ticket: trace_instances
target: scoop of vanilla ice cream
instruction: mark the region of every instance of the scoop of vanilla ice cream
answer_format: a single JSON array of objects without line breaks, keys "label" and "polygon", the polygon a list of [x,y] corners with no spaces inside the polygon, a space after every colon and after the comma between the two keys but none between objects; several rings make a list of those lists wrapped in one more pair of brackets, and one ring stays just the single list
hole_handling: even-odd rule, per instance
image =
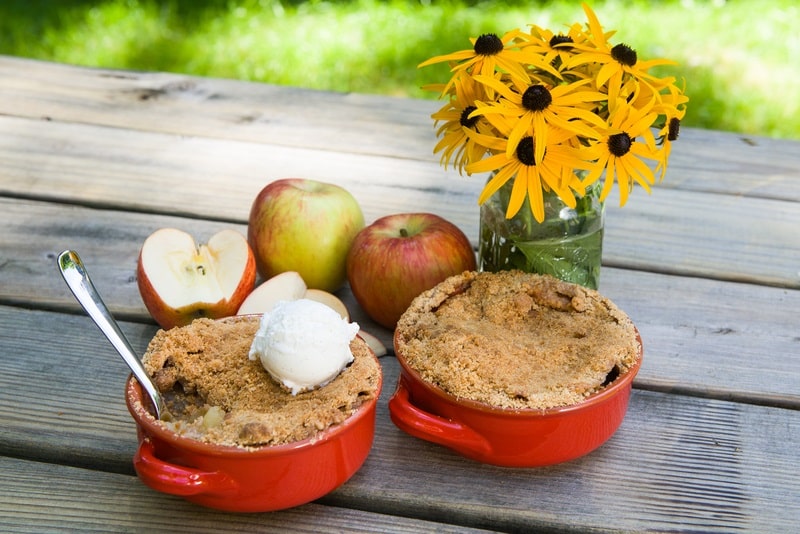
[{"label": "scoop of vanilla ice cream", "polygon": [[293,395],[325,385],[336,377],[354,359],[349,344],[359,331],[359,324],[346,321],[335,311],[324,304],[308,299],[277,302],[271,312],[264,314],[250,349],[248,357],[252,360],[259,358],[266,371],[277,381],[290,389]]}]

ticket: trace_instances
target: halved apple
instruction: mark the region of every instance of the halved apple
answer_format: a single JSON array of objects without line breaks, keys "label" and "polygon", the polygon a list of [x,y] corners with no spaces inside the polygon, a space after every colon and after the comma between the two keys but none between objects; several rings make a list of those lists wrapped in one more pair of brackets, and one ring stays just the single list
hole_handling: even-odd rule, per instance
[{"label": "halved apple", "polygon": [[139,254],[137,268],[137,281],[142,300],[153,318],[164,329],[185,325],[199,317],[218,318],[234,315],[255,285],[256,275],[255,258],[245,237],[235,230],[222,230],[211,237],[206,244],[198,245],[190,234],[174,228],[163,228],[156,231],[146,239]]}]

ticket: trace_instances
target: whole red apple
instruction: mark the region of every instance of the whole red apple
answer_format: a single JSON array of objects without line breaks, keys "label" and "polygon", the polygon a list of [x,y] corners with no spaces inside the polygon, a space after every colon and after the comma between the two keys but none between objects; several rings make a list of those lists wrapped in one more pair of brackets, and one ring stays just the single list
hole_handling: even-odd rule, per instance
[{"label": "whole red apple", "polygon": [[288,178],[274,181],[264,187],[254,200],[250,212],[248,230],[248,240],[255,255],[258,272],[265,280],[285,271],[298,272],[309,288],[333,292],[340,288],[346,279],[346,257],[355,236],[364,226],[363,213],[355,198],[345,189],[335,185],[308,179]]},{"label": "whole red apple", "polygon": [[371,318],[383,326],[393,329],[402,314],[417,295],[453,275],[477,268],[475,253],[467,237],[458,227],[437,215],[426,213],[408,213],[391,215],[381,218],[365,228],[356,236],[347,258],[347,276],[352,291],[358,303]]},{"label": "whole red apple", "polygon": [[222,230],[211,237],[206,245],[197,246],[194,239],[190,234],[174,228],[162,228],[150,235],[143,244],[137,261],[137,283],[143,302],[153,318],[164,329],[185,325],[199,317],[217,318],[235,315],[242,303],[255,286],[256,275],[255,258],[244,236],[235,230]]}]

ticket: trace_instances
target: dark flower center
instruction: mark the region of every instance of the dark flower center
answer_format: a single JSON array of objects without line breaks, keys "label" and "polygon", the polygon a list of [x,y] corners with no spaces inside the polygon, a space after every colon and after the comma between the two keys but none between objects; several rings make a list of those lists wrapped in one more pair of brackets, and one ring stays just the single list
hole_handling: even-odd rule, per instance
[{"label": "dark flower center", "polygon": [[626,133],[622,131],[622,133],[611,135],[608,141],[608,148],[610,153],[617,157],[621,157],[625,155],[630,151],[633,139]]},{"label": "dark flower center", "polygon": [[680,123],[680,119],[676,118],[671,118],[669,122],[667,139],[670,141],[674,141],[678,139],[679,135]]},{"label": "dark flower center", "polygon": [[[549,40],[549,45],[552,49],[558,45],[569,43],[574,43],[573,39],[569,36],[561,34],[555,35]],[[560,47],[566,49],[571,48],[567,46]]]},{"label": "dark flower center", "polygon": [[528,166],[535,166],[536,164],[534,153],[534,139],[530,136],[526,136],[521,139],[516,150],[516,156],[520,162]]},{"label": "dark flower center", "polygon": [[634,66],[637,61],[637,55],[636,51],[627,45],[623,44],[617,44],[611,50],[611,54],[614,59],[620,63],[629,66]]},{"label": "dark flower center", "polygon": [[525,109],[532,111],[541,111],[547,108],[552,103],[552,97],[549,90],[544,85],[539,84],[537,85],[533,85],[527,88],[522,97],[522,104]]},{"label": "dark flower center", "polygon": [[475,106],[467,106],[462,112],[460,118],[460,124],[465,127],[473,128],[480,118],[477,116],[470,118],[470,114],[477,109]]},{"label": "dark flower center", "polygon": [[500,38],[495,34],[482,34],[477,38],[474,46],[474,50],[477,55],[489,56],[498,54],[503,50],[504,46]]}]

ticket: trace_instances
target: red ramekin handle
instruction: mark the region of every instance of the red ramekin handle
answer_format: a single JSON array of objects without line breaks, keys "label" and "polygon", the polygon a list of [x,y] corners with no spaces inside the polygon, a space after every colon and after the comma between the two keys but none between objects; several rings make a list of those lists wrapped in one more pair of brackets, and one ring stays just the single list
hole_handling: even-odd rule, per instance
[{"label": "red ramekin handle", "polygon": [[209,472],[165,462],[155,456],[154,446],[150,439],[146,438],[141,441],[133,460],[134,467],[141,480],[148,486],[158,491],[172,495],[185,496],[203,494],[225,494],[237,492],[238,487],[237,483],[222,472]]},{"label": "red ramekin handle", "polygon": [[401,378],[398,382],[397,389],[389,401],[390,416],[395,425],[412,436],[448,447],[457,451],[475,454],[484,455],[491,452],[491,446],[486,439],[464,424],[432,414],[418,407],[411,402],[408,389]]}]

